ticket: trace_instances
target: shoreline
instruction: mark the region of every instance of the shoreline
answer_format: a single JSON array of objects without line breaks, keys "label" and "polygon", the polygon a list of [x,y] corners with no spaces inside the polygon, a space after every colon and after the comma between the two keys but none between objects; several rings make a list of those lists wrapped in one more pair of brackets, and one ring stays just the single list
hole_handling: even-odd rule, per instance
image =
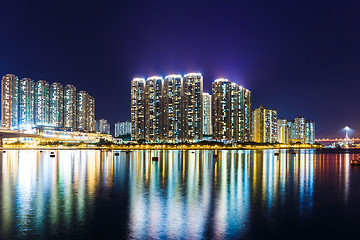
[{"label": "shoreline", "polygon": [[260,150],[258,151],[267,150],[314,150],[318,153],[354,153],[352,154],[360,153],[360,148],[348,148],[346,149],[315,147],[316,146],[308,147],[299,146],[295,147],[224,147],[198,148],[197,146],[175,147],[160,147],[157,145],[150,147],[145,147],[141,145],[138,145],[130,147],[129,146],[125,147],[115,146],[117,147],[24,147],[26,148],[18,147],[0,147],[1,151],[21,150],[38,151],[47,151],[80,150],[111,151],[111,152],[122,151],[155,151],[153,150],[162,151],[171,151],[175,150],[182,151],[213,151],[232,150],[236,151],[243,150]]},{"label": "shoreline", "polygon": [[18,146],[5,146],[0,148],[0,149],[5,150],[96,150],[117,151],[115,150],[124,151],[147,150],[266,150],[275,149],[273,150],[288,149],[290,150],[295,149],[322,149],[322,146],[312,145],[296,145],[292,146],[286,145],[239,145],[232,146],[226,145],[212,145],[190,144],[191,145],[183,144],[174,145],[160,144],[138,144],[134,145],[128,145],[96,146],[92,147],[86,146],[82,147],[48,146],[26,146],[22,147]]}]

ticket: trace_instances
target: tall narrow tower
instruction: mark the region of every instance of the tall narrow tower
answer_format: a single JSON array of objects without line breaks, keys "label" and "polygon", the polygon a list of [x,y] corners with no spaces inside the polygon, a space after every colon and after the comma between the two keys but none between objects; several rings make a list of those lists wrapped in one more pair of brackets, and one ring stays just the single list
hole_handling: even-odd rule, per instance
[{"label": "tall narrow tower", "polygon": [[145,79],[141,78],[134,78],[131,83],[131,128],[132,126],[131,135],[132,140],[136,140],[145,139]]},{"label": "tall narrow tower", "polygon": [[203,134],[208,136],[212,135],[212,111],[211,107],[212,97],[209,93],[203,93]]},{"label": "tall narrow tower", "polygon": [[18,111],[19,99],[19,82],[18,77],[12,74],[7,74],[2,78],[1,87],[1,127],[6,129],[17,128],[19,119],[18,120],[19,109]]},{"label": "tall narrow tower", "polygon": [[63,119],[64,113],[64,95],[63,86],[59,83],[54,82],[50,86],[50,94],[49,115],[49,123],[51,126],[58,127],[63,127],[64,125],[64,117]]},{"label": "tall narrow tower", "polygon": [[222,78],[215,80],[212,84],[212,115],[213,115],[212,119],[213,125],[213,139],[220,140],[231,140],[231,125],[230,127],[231,119],[231,101],[233,100],[231,97],[231,83],[229,80]]},{"label": "tall narrow tower", "polygon": [[65,86],[64,95],[64,127],[67,129],[72,130],[76,130],[76,103],[77,100],[76,87],[72,85],[67,85]]},{"label": "tall narrow tower", "polygon": [[199,140],[203,138],[203,76],[199,73],[190,73],[185,75],[184,74],[183,83],[183,115],[183,124],[182,122],[183,130],[183,139],[188,140]]},{"label": "tall narrow tower", "polygon": [[49,123],[49,98],[50,100],[49,93],[49,84],[45,81],[41,80],[35,83],[35,124],[38,125],[48,125]]},{"label": "tall narrow tower", "polygon": [[170,75],[165,77],[163,81],[163,91],[162,95],[163,113],[163,139],[168,140],[180,140],[182,137],[182,117],[181,113],[182,109],[182,75]]},{"label": "tall narrow tower", "polygon": [[162,101],[163,81],[162,77],[153,76],[148,78],[145,83],[145,107],[146,105],[145,112],[146,117],[145,120],[145,139],[150,140],[158,140],[162,139],[163,135],[163,105]]},{"label": "tall narrow tower", "polygon": [[24,78],[20,80],[19,91],[19,127],[23,129],[25,129],[33,127],[35,123],[35,119],[34,98],[35,83],[29,78]]}]

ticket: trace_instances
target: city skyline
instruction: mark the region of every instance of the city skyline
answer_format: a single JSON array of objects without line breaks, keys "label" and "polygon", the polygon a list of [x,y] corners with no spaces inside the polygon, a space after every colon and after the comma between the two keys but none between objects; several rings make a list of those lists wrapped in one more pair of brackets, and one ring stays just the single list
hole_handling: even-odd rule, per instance
[{"label": "city skyline", "polygon": [[[160,74],[199,72],[204,76],[204,90],[209,93],[212,80],[223,77],[254,91],[254,107],[262,105],[281,110],[279,115],[289,119],[300,114],[317,122],[317,136],[322,137],[339,137],[345,134],[340,130],[347,125],[357,131],[352,136],[360,135],[360,122],[353,121],[360,118],[360,114],[355,110],[359,76],[359,29],[358,3],[347,1],[340,3],[317,1],[290,2],[282,1],[278,5],[264,1],[256,2],[230,1],[220,4],[205,1],[187,2],[136,2],[94,4],[90,1],[85,7],[80,3],[72,3],[70,8],[66,3],[30,3],[2,2],[2,9],[6,9],[0,17],[3,36],[0,40],[0,75],[11,73],[66,84],[70,83],[93,94],[97,101],[96,115],[113,122],[129,120],[130,79],[136,76],[142,77]],[[344,90],[338,91],[340,85]]]},{"label": "city skyline", "polygon": [[0,149],[0,238],[11,239],[278,239],[354,239],[358,238],[357,221],[360,212],[358,187],[360,158],[360,112],[357,105],[360,86],[360,1],[348,0],[339,1],[311,0],[246,1],[242,0],[212,1],[205,0],[151,1],[7,1],[0,1],[0,77],[1,82]]},{"label": "city skyline", "polygon": [[[163,142],[195,142],[205,140],[227,142],[245,142],[295,144],[293,143],[314,144],[315,140],[315,122],[307,120],[300,115],[292,121],[278,117],[276,109],[266,109],[263,105],[252,111],[252,95],[251,91],[225,78],[214,79],[210,94],[203,91],[203,77],[201,73],[188,73],[184,75],[172,74],[164,77],[154,76],[146,78],[134,78],[131,83],[131,137],[132,141]],[[105,120],[107,126],[107,120],[101,119],[100,124]]]}]

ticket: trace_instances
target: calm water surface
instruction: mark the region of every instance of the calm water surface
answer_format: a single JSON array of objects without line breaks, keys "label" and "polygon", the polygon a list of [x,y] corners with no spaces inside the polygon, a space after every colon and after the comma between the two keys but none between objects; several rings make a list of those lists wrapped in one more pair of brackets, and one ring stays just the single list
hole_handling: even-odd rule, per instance
[{"label": "calm water surface", "polygon": [[[280,157],[274,156],[274,150],[260,151],[218,151],[218,157],[214,159],[212,151],[147,151],[119,152],[118,156],[111,152],[66,150],[56,152],[56,158],[50,158],[50,151],[13,151],[1,152],[0,171],[0,239],[117,239],[122,238],[143,239],[147,238],[158,239],[230,239],[345,239],[349,238],[360,239],[360,168],[350,166],[349,159],[358,158],[359,154],[323,154],[310,150],[302,150],[294,155],[285,150],[280,151]],[[152,161],[152,156],[158,156],[160,161]]]}]

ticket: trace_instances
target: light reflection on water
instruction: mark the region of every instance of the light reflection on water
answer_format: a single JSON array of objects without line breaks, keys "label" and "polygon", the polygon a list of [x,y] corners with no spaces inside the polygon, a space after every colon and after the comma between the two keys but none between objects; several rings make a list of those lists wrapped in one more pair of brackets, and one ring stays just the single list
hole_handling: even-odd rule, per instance
[{"label": "light reflection on water", "polygon": [[[212,151],[144,151],[122,152],[117,156],[110,152],[90,151],[56,151],[56,158],[50,158],[50,151],[22,151],[2,152],[0,192],[0,234],[3,239],[22,238],[97,238],[106,236],[115,238],[119,236],[133,238],[231,238],[265,237],[256,231],[274,232],[279,236],[287,236],[281,229],[289,221],[297,223],[305,222],[309,223],[316,222],[319,217],[314,210],[317,192],[319,197],[318,203],[329,201],[328,196],[338,196],[337,203],[346,207],[352,195],[351,188],[351,169],[349,160],[358,156],[353,154],[316,154],[311,150],[302,150],[296,154],[281,149],[280,156],[274,156],[275,150],[261,151],[218,151],[215,159]],[[160,161],[151,161],[154,156],[158,157]]]}]

